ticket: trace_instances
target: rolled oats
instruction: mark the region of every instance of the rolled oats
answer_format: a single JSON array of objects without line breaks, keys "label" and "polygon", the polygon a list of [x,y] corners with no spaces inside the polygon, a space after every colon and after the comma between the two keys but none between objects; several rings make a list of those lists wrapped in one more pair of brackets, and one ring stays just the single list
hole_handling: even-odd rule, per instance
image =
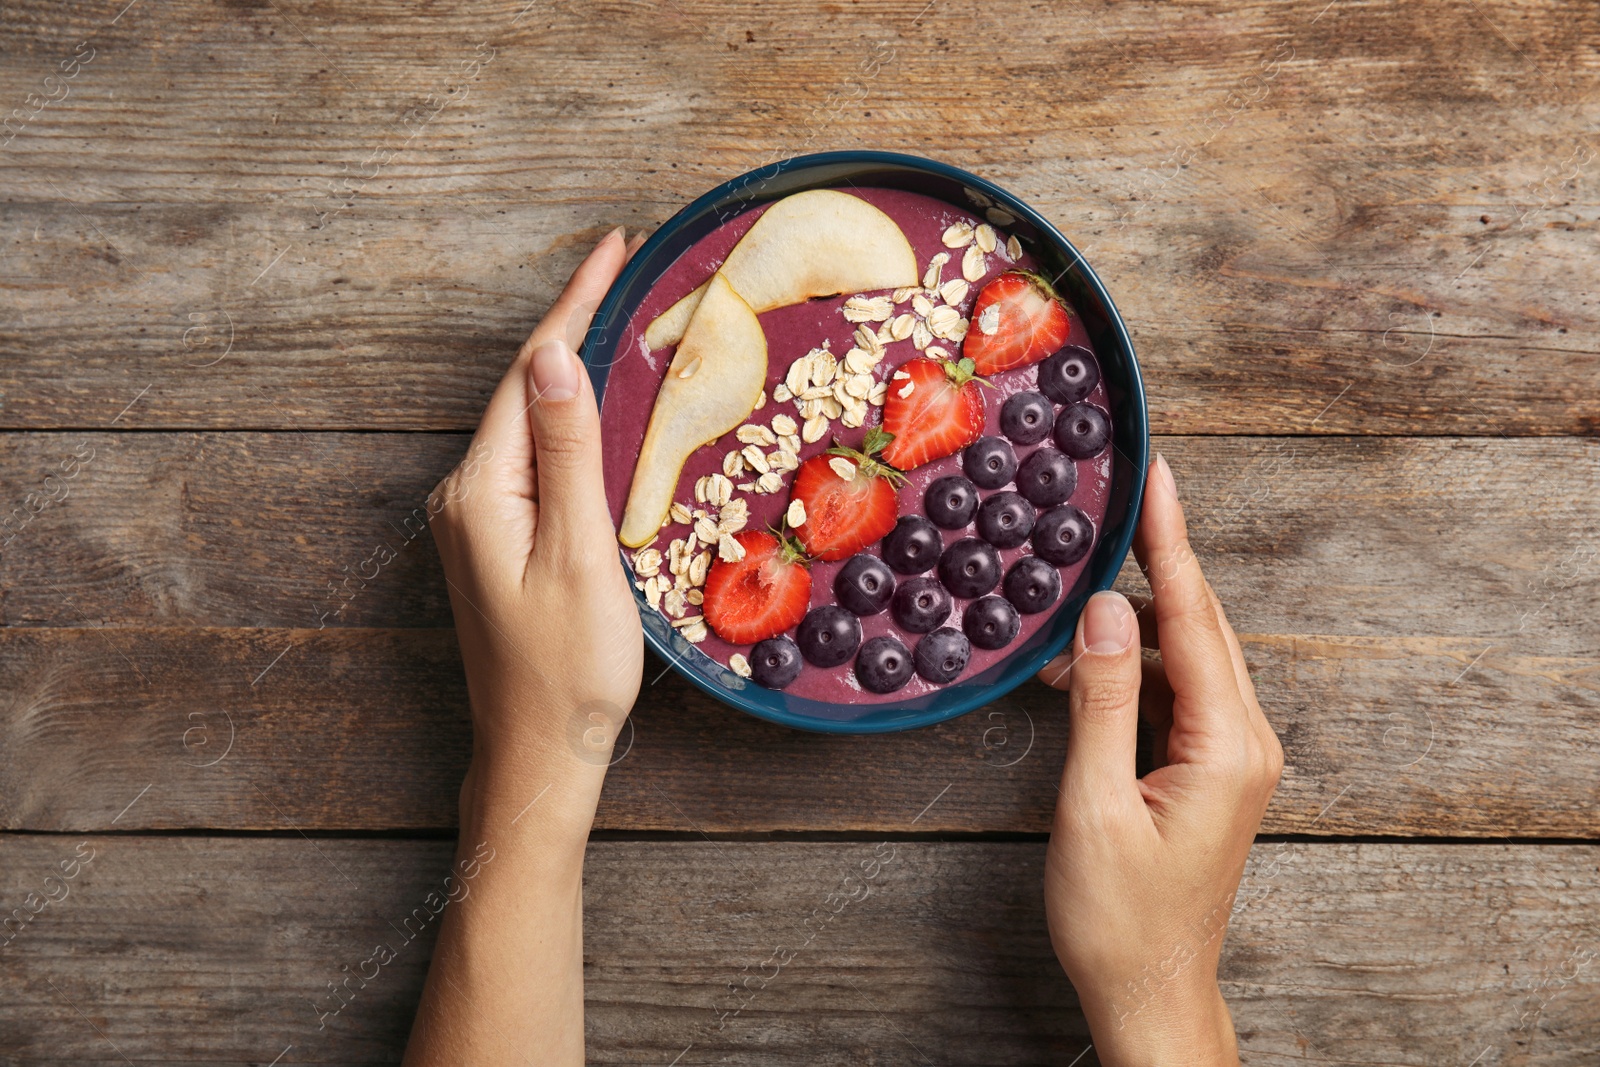
[{"label": "rolled oats", "polygon": [[948,253],[940,252],[931,258],[922,279],[923,288],[934,289],[940,285],[942,266],[951,259]]},{"label": "rolled oats", "polygon": [[799,497],[791,500],[786,510],[785,521],[790,528],[797,528],[804,525],[807,516],[803,502]]},{"label": "rolled oats", "polygon": [[845,407],[841,417],[841,424],[848,428],[857,428],[864,425],[868,410],[866,400],[852,398],[852,402]]},{"label": "rolled oats", "polygon": [[696,535],[702,543],[715,543],[719,536],[717,523],[707,517],[698,519],[694,528]]},{"label": "rolled oats", "polygon": [[767,392],[763,389],[759,394],[754,406],[753,410],[760,410],[766,405],[767,399]]},{"label": "rolled oats", "polygon": [[661,552],[654,548],[644,548],[635,553],[633,560],[635,574],[642,578],[653,577],[659,573],[662,560]]},{"label": "rolled oats", "polygon": [[744,444],[749,445],[770,446],[777,440],[773,431],[765,426],[757,424],[747,424],[739,427],[736,433],[737,439]]},{"label": "rolled oats", "polygon": [[904,303],[911,298],[913,294],[917,291],[916,287],[903,287],[893,290],[892,299],[895,304],[900,304]]},{"label": "rolled oats", "polygon": [[857,374],[849,377],[845,382],[845,391],[851,398],[864,398],[869,395],[874,384],[874,380],[870,374]]},{"label": "rolled oats", "polygon": [[689,590],[685,593],[685,597],[689,604],[695,606],[703,606],[704,596],[702,589],[694,588]]},{"label": "rolled oats", "polygon": [[798,425],[792,417],[782,412],[773,416],[771,423],[772,430],[779,438],[797,432]]},{"label": "rolled oats", "polygon": [[780,448],[784,451],[798,454],[802,447],[802,443],[798,432],[784,435],[779,441]]},{"label": "rolled oats", "polygon": [[662,608],[666,614],[675,619],[682,617],[686,609],[687,605],[683,592],[677,589],[673,589],[668,591],[663,599]]},{"label": "rolled oats", "polygon": [[941,346],[935,345],[931,345],[923,352],[927,357],[944,360],[948,360],[951,354]]},{"label": "rolled oats", "polygon": [[966,297],[970,290],[970,284],[963,279],[953,279],[940,287],[940,294],[945,303],[952,306],[959,305]]},{"label": "rolled oats", "polygon": [[769,472],[761,476],[757,483],[757,491],[768,494],[775,493],[781,490],[783,484],[781,476],[776,472]]},{"label": "rolled oats", "polygon": [[871,405],[881,407],[885,403],[888,391],[888,382],[879,381],[875,383],[867,399]]},{"label": "rolled oats", "polygon": [[933,312],[934,308],[932,303],[927,296],[919,292],[912,300],[912,308],[916,315],[926,318]]},{"label": "rolled oats", "polygon": [[873,353],[858,347],[850,349],[846,354],[843,364],[846,371],[851,374],[863,374],[871,372],[880,360]]},{"label": "rolled oats", "polygon": [[963,277],[970,282],[976,282],[982,279],[987,272],[986,260],[982,249],[975,244],[968,248],[963,257],[962,266]]},{"label": "rolled oats", "polygon": [[835,397],[829,396],[820,401],[822,406],[821,411],[828,419],[838,419],[842,413],[842,405]]},{"label": "rolled oats", "polygon": [[933,339],[932,331],[924,321],[918,320],[915,325],[912,334],[912,344],[919,351],[926,349]]},{"label": "rolled oats", "polygon": [[794,395],[798,395],[804,392],[810,381],[811,369],[809,356],[803,356],[796,360],[790,367],[785,378],[785,384],[789,392]]},{"label": "rolled oats", "polygon": [[760,446],[753,444],[745,446],[741,453],[747,466],[760,474],[764,475],[770,470],[770,466]]},{"label": "rolled oats", "polygon": [[797,407],[801,417],[809,421],[822,417],[826,420],[823,414],[823,405],[820,399],[813,400],[802,400]]},{"label": "rolled oats", "polygon": [[733,653],[729,658],[728,665],[731,671],[741,677],[747,678],[751,677],[752,671],[747,659],[742,653]]},{"label": "rolled oats", "polygon": [[697,616],[692,623],[679,630],[680,635],[691,643],[698,644],[704,641],[709,634],[708,630],[701,617]]},{"label": "rolled oats", "polygon": [[894,320],[892,326],[892,339],[897,341],[904,340],[912,335],[917,319],[912,313],[904,313]]},{"label": "rolled oats", "polygon": [[825,417],[819,414],[806,420],[802,428],[801,438],[806,443],[814,443],[822,439],[827,433],[830,421]]},{"label": "rolled oats", "polygon": [[810,381],[815,386],[819,387],[829,385],[835,376],[837,368],[837,361],[832,353],[824,350],[813,354],[811,361]]},{"label": "rolled oats", "polygon": [[844,481],[851,481],[856,477],[857,469],[855,464],[847,458],[840,456],[832,456],[828,462],[829,467]]},{"label": "rolled oats", "polygon": [[733,490],[733,485],[730,479],[721,474],[714,473],[710,476],[710,487],[708,491],[708,502],[719,508],[725,505],[730,501]]},{"label": "rolled oats", "polygon": [[961,316],[955,308],[946,305],[935,308],[928,320],[929,329],[935,336],[945,339],[951,339],[951,334],[961,320]]},{"label": "rolled oats", "polygon": [[964,248],[971,244],[974,239],[974,231],[970,224],[963,220],[953,224],[946,229],[941,237],[945,246],[953,249]]},{"label": "rolled oats", "polygon": [[799,460],[796,454],[786,450],[780,449],[769,454],[767,458],[773,471],[791,471],[797,469],[799,465]]},{"label": "rolled oats", "polygon": [[843,307],[844,317],[849,321],[857,323],[872,321],[881,322],[893,314],[893,301],[887,297],[868,297],[861,294],[847,299]]},{"label": "rolled oats", "polygon": [[902,398],[906,398],[910,396],[914,390],[915,382],[908,380],[903,386],[898,389],[896,395]]},{"label": "rolled oats", "polygon": [[794,397],[786,382],[782,382],[773,388],[772,397],[775,402],[782,403],[789,401]]},{"label": "rolled oats", "polygon": [[1022,250],[1020,242],[1014,234],[1007,237],[1006,246],[1007,253],[1010,259],[1014,262],[1021,258]]},{"label": "rolled oats", "polygon": [[686,525],[690,524],[692,520],[692,516],[688,506],[680,502],[674,502],[671,506],[669,513],[669,518],[677,524]]},{"label": "rolled oats", "polygon": [[999,325],[999,309],[997,304],[990,304],[978,317],[977,324],[980,332],[987,336],[992,335],[997,332]]},{"label": "rolled oats", "polygon": [[993,253],[997,246],[997,233],[993,226],[986,224],[981,224],[974,232],[975,244],[986,254]]},{"label": "rolled oats", "polygon": [[736,450],[726,454],[722,466],[723,473],[730,478],[739,476],[744,470],[743,458],[740,452]]}]

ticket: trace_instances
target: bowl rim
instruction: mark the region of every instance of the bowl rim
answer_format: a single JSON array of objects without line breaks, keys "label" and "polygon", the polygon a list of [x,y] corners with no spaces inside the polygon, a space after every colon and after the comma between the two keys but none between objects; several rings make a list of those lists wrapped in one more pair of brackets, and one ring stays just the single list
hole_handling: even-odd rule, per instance
[{"label": "bowl rim", "polygon": [[[602,343],[627,289],[657,249],[679,229],[733,194],[789,172],[851,164],[897,166],[957,182],[996,201],[1007,212],[1023,219],[1067,254],[1070,270],[1074,269],[1103,306],[1111,329],[1126,354],[1131,386],[1122,404],[1131,405],[1141,432],[1131,451],[1112,444],[1133,466],[1133,484],[1129,487],[1127,520],[1112,543],[1110,566],[1090,583],[1084,597],[1111,588],[1126,560],[1142,508],[1149,457],[1148,405],[1143,377],[1126,323],[1104,284],[1077,247],[1046,218],[1014,194],[984,178],[940,161],[914,155],[874,150],[842,150],[789,157],[751,170],[719,184],[689,203],[660,225],[629,260],[595,311],[579,354],[590,374],[599,406],[611,364],[598,365],[590,359],[596,343]],[[1045,643],[1018,661],[1003,658],[997,666],[1015,662],[1027,664],[1007,679],[971,688],[971,694],[946,706],[892,717],[894,702],[872,705],[885,713],[880,721],[825,720],[753,700],[687,667],[645,618],[643,628],[646,645],[673,670],[711,697],[760,719],[799,730],[828,734],[877,734],[916,729],[955,719],[1001,698],[1031,678],[1072,641],[1071,632]],[[656,614],[641,598],[635,598],[641,612]],[[751,195],[747,205],[756,206],[763,198]],[[619,564],[628,572],[619,550]]]}]

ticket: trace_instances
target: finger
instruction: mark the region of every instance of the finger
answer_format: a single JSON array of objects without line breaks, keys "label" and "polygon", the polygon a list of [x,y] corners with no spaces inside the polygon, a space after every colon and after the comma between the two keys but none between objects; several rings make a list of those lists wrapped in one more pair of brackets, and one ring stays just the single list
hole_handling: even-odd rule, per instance
[{"label": "finger", "polygon": [[1127,594],[1127,598],[1134,611],[1139,626],[1141,647],[1148,649],[1159,649],[1159,643],[1157,622],[1152,601],[1148,598],[1137,594]]},{"label": "finger", "polygon": [[605,495],[599,414],[591,382],[577,356],[562,337],[551,338],[533,351],[529,366],[530,407],[527,414],[534,443],[537,478],[537,522],[533,553],[554,553],[564,558],[580,557],[600,543],[615,548],[614,532]]},{"label": "finger", "polygon": [[1069,707],[1070,730],[1064,776],[1064,787],[1091,794],[1136,795],[1135,757],[1141,664],[1132,609],[1121,594],[1107,591],[1093,595],[1081,615],[1075,640]]},{"label": "finger", "polygon": [[1259,706],[1256,700],[1255,691],[1242,650],[1241,644],[1226,617],[1225,612],[1215,591],[1208,581],[1207,591],[1218,625],[1228,648],[1237,686],[1248,708],[1259,713]]},{"label": "finger", "polygon": [[[1172,694],[1159,655],[1141,656],[1140,706],[1142,715],[1154,724],[1160,720],[1144,714],[1147,705],[1157,709],[1163,698],[1167,706],[1169,719]],[[1070,692],[1074,654],[1071,650],[1054,658],[1035,676],[1048,687],[1063,692]]]},{"label": "finger", "polygon": [[489,402],[474,441],[499,450],[515,451],[515,445],[528,439],[528,422],[525,413],[532,398],[527,389],[527,368],[533,352],[542,343],[560,337],[574,350],[580,347],[593,313],[624,264],[626,252],[622,228],[618,227],[603,238],[578,267],[561,294],[522,346]]},{"label": "finger", "polygon": [[1163,456],[1158,455],[1149,475],[1141,519],[1135,540],[1135,554],[1151,585],[1159,642],[1168,678],[1175,693],[1195,701],[1198,707],[1213,707],[1238,694],[1227,644],[1220,630],[1201,569],[1187,537],[1183,513],[1172,474]]}]

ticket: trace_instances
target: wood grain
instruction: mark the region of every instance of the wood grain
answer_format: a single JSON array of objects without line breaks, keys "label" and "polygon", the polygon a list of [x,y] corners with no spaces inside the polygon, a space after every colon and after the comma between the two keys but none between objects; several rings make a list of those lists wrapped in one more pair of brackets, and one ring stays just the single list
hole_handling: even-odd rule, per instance
[{"label": "wood grain", "polygon": [[[397,434],[46,434],[0,434],[0,523],[15,508],[10,543],[0,547],[0,619],[8,626],[173,625],[238,627],[449,626],[451,615],[434,548],[422,525],[427,493],[466,452],[462,436]],[[1177,472],[1197,552],[1239,629],[1266,634],[1342,634],[1366,637],[1436,636],[1483,640],[1479,647],[1537,637],[1536,655],[1595,657],[1600,635],[1589,607],[1600,598],[1600,444],[1585,440],[1330,438],[1215,439],[1189,436],[1156,441]],[[59,477],[59,463],[81,451],[93,456],[73,479]],[[29,493],[62,497],[29,521],[24,505]],[[387,566],[373,562],[381,547],[394,554]]]},{"label": "wood grain", "polygon": [[[140,798],[116,823],[119,829],[450,830],[471,742],[454,632],[443,630],[12,629],[0,633],[0,828],[92,831]],[[1594,661],[1446,638],[1245,635],[1245,650],[1264,706],[1286,749],[1287,771],[1263,827],[1267,833],[1600,838],[1594,807],[1600,756],[1592,725],[1600,704]],[[605,830],[737,833],[783,831],[1047,832],[1067,742],[1064,696],[1035,682],[963,718],[930,729],[877,737],[824,737],[766,724],[713,702],[652,659],[641,698],[619,742],[595,825]],[[574,721],[570,731],[575,759],[588,756],[580,738],[591,723]]]},{"label": "wood grain", "polygon": [[1597,216],[1590,131],[1600,117],[1593,20],[1584,1],[1455,5],[1238,3],[928,6],[921,0],[872,5],[484,2],[418,11],[405,5],[251,4],[71,8],[29,0],[0,13],[0,98],[23,102],[85,40],[96,55],[4,148],[0,281],[8,296],[0,360],[0,425],[15,427],[317,428],[470,429],[505,362],[589,244],[616,223],[648,231],[711,185],[780,157],[823,148],[884,148],[930,155],[982,173],[1030,200],[1080,244],[1131,322],[1164,433],[1593,434],[1600,354],[1590,250]]},{"label": "wood grain", "polygon": [[[1049,947],[1041,905],[1042,844],[862,842],[836,843],[599,842],[591,845],[585,876],[588,1062],[678,1064],[1068,1064],[1089,1042],[1071,990]],[[446,875],[451,845],[441,842],[268,839],[10,836],[0,838],[0,885],[9,911],[75,854],[94,856],[0,953],[0,1059],[20,1067],[124,1062],[266,1064],[292,1046],[285,1063],[394,1063],[408,1030],[437,921],[404,924]],[[1600,1038],[1600,931],[1593,848],[1548,846],[1257,845],[1225,945],[1222,975],[1246,1062],[1519,1064],[1582,1065]],[[397,951],[340,1009],[327,986],[360,969],[379,943]]]}]

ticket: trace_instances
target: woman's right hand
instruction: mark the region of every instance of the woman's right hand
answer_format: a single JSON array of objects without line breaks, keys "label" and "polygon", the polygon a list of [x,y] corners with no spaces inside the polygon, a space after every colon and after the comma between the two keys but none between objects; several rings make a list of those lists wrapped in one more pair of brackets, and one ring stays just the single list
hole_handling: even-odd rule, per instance
[{"label": "woman's right hand", "polygon": [[[1215,978],[1221,945],[1250,848],[1283,766],[1282,748],[1261,710],[1238,642],[1190,547],[1173,476],[1159,455],[1150,473],[1134,552],[1151,585],[1153,601],[1134,604],[1115,591],[1096,594],[1084,609],[1072,651],[1049,664],[1039,677],[1069,694],[1070,738],[1046,863],[1046,910],[1053,946],[1081,1001],[1102,1064],[1236,1064],[1237,1050],[1232,1023]],[[1140,715],[1154,728],[1154,769],[1141,780],[1135,773],[1136,728]]]}]

